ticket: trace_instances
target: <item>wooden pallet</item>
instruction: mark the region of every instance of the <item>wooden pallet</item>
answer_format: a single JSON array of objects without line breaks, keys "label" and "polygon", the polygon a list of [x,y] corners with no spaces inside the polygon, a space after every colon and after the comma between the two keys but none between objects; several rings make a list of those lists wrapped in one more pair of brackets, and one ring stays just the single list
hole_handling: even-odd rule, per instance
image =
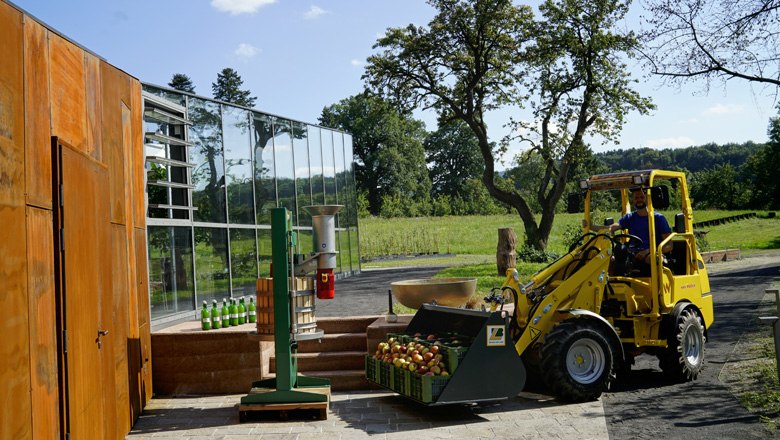
[{"label": "wooden pallet", "polygon": [[[317,415],[316,419],[323,420],[327,420],[327,415],[329,407],[330,395],[330,387],[314,387],[310,388],[302,388],[300,391],[322,394],[327,396],[326,402],[305,402],[283,403],[245,404],[239,404],[239,418],[240,422],[245,422],[249,418],[250,414],[276,416],[277,419],[285,421],[291,418],[296,418],[309,417],[313,414]],[[249,394],[256,394],[268,392],[273,390],[258,388],[253,388]]]}]

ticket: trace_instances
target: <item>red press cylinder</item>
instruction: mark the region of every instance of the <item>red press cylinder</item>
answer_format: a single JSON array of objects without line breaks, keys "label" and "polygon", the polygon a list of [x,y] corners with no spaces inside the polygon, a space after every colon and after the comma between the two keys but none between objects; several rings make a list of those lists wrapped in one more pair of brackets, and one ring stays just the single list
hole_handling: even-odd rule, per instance
[{"label": "red press cylinder", "polygon": [[333,269],[317,269],[316,275],[317,285],[317,299],[333,299],[335,294],[334,287],[334,282]]}]

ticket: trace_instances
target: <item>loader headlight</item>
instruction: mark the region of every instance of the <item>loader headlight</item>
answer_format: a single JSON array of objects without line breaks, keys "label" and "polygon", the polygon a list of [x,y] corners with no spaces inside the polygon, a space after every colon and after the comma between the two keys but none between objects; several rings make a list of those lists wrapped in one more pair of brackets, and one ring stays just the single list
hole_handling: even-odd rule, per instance
[{"label": "loader headlight", "polygon": [[590,184],[588,179],[583,179],[579,181],[579,186],[581,190],[587,190],[590,188]]},{"label": "loader headlight", "polygon": [[642,175],[634,175],[632,179],[633,184],[639,186],[643,185],[644,183],[644,176]]}]

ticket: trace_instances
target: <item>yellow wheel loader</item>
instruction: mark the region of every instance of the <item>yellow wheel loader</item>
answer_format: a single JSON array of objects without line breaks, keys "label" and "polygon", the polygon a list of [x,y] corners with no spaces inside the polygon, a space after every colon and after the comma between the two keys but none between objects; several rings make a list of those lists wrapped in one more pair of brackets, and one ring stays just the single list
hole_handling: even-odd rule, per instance
[{"label": "yellow wheel loader", "polygon": [[[389,346],[366,357],[366,372],[369,380],[425,404],[431,405],[512,398],[524,387],[527,375],[541,379],[558,399],[569,401],[582,401],[598,398],[619,373],[629,371],[635,357],[643,353],[657,356],[662,371],[675,381],[694,380],[702,369],[707,330],[714,322],[713,304],[706,268],[697,248],[693,228],[693,214],[684,173],[655,170],[645,170],[592,176],[580,182],[581,193],[568,200],[569,211],[579,212],[579,205],[584,201],[583,233],[566,254],[532,276],[530,280],[520,280],[516,269],[509,269],[504,284],[485,299],[491,304],[491,311],[478,311],[424,304],[415,315],[404,333],[390,339],[404,342],[399,347],[402,352],[412,346],[425,352],[426,341],[418,341],[419,336],[435,342],[443,335],[454,335],[462,343],[455,347],[447,347],[447,338],[442,338],[441,352],[451,374],[447,377],[424,375],[392,366],[395,348]],[[611,218],[597,226],[590,224],[594,208],[610,200],[620,205],[621,216],[631,212],[632,192],[639,189],[645,194],[647,218],[654,218],[656,211],[664,210],[673,215],[673,227],[656,232],[658,222],[645,220],[646,231],[617,231]],[[510,298],[514,300],[514,310],[503,310],[503,302]],[[645,247],[638,234],[649,240]],[[637,248],[642,249],[642,258],[637,259]]]},{"label": "yellow wheel loader", "polygon": [[[514,296],[515,307],[509,329],[516,349],[533,375],[538,374],[556,396],[565,400],[580,401],[599,397],[619,372],[629,370],[635,356],[645,353],[659,357],[659,366],[671,379],[681,381],[695,379],[703,367],[707,330],[714,321],[713,304],[706,268],[697,248],[693,228],[693,214],[684,173],[655,170],[645,170],[593,176],[579,182],[584,198],[583,234],[567,254],[537,273],[527,282],[519,281],[516,270],[510,269],[500,292]],[[630,212],[631,192],[639,189],[645,191],[648,218],[654,218],[654,211],[675,208],[674,224],[666,238],[661,239],[655,220],[646,222],[649,241],[649,267],[641,267],[632,250],[643,241],[630,231],[610,233],[611,218],[601,228],[590,225],[593,202],[607,192],[619,198],[622,214]],[[569,199],[569,211],[575,210],[578,201]]]}]

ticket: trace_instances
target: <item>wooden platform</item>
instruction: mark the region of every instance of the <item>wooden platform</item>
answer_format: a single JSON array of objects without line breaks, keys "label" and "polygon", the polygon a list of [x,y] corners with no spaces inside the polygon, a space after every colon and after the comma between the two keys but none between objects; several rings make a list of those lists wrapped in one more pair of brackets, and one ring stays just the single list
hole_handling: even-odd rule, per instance
[{"label": "wooden platform", "polygon": [[[298,390],[313,393],[324,394],[328,399],[324,402],[304,402],[282,403],[248,404],[239,404],[239,419],[242,423],[248,420],[250,416],[258,418],[262,416],[279,420],[285,421],[291,418],[299,419],[308,418],[315,418],[321,420],[326,420],[329,407],[330,397],[330,387],[313,387],[309,388],[301,388]],[[249,394],[259,394],[273,391],[275,390],[264,388],[252,388]]]}]

